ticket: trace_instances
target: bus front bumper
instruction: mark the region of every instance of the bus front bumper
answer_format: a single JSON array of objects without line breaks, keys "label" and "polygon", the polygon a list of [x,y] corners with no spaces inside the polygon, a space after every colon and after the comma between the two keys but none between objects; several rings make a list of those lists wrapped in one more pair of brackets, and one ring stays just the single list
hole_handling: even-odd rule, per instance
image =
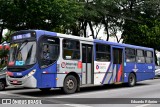
[{"label": "bus front bumper", "polygon": [[8,76],[6,76],[6,79],[7,85],[12,86],[19,86],[32,88],[36,88],[37,86],[37,81],[34,76],[30,76],[30,77],[25,76],[21,78],[16,78]]}]

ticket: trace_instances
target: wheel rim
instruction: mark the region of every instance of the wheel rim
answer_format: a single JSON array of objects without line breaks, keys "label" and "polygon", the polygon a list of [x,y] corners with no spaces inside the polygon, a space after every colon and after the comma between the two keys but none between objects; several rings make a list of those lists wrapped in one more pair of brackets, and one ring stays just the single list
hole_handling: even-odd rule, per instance
[{"label": "wheel rim", "polygon": [[130,84],[133,85],[134,83],[134,77],[131,76],[130,79]]},{"label": "wheel rim", "polygon": [[68,89],[71,90],[73,89],[75,85],[73,79],[72,81],[71,79],[67,81],[67,85],[66,83]]}]

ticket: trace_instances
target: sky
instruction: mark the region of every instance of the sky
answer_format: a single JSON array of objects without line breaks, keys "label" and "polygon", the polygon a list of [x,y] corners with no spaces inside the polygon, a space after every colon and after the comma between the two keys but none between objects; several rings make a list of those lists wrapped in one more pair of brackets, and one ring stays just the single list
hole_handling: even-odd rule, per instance
[{"label": "sky", "polygon": [[[98,34],[98,38],[97,36],[98,40],[100,37],[102,40],[106,40],[107,36],[106,32],[104,31],[104,27],[102,26]],[[114,37],[109,37],[109,41],[113,42],[117,42],[116,38]],[[87,30],[87,35],[91,35],[92,34],[90,29],[88,25]],[[119,31],[117,33],[118,38],[120,38],[122,33]],[[94,26],[93,28],[95,32],[94,31],[95,35],[97,30],[98,32],[97,28],[96,30]],[[123,40],[121,40],[120,42],[121,44]],[[91,38],[93,37],[88,37]]]},{"label": "sky", "polygon": [[5,29],[4,28],[2,36],[3,35],[4,36],[8,31],[9,30]]}]

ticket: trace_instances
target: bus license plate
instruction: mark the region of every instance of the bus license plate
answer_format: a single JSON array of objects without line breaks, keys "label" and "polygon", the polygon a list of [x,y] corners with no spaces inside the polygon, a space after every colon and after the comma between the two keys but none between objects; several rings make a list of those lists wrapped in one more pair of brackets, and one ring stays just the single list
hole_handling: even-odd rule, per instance
[{"label": "bus license plate", "polygon": [[13,80],[13,83],[16,84],[19,82],[17,80]]}]

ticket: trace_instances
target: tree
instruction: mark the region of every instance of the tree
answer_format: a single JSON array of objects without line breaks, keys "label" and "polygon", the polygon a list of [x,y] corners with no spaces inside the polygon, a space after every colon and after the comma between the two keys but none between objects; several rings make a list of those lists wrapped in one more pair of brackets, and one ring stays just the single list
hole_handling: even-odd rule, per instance
[{"label": "tree", "polygon": [[124,42],[127,43],[138,45],[150,47],[160,50],[160,49],[159,47],[157,47],[159,43],[160,44],[159,40],[160,36],[159,33],[158,35],[159,31],[158,29],[160,21],[159,18],[159,12],[160,8],[158,8],[156,2],[154,2],[151,0],[151,2],[147,1],[142,3],[139,8],[139,5],[137,5],[138,7],[136,9],[132,10],[132,13],[134,17],[135,18],[141,21],[139,22],[129,21],[125,21],[125,24],[123,26],[124,31],[123,34]]},{"label": "tree", "polygon": [[[108,40],[110,35],[109,34],[109,30],[111,26],[111,22],[115,21],[115,17],[109,14],[114,13],[115,15],[118,11],[119,12],[117,7],[116,6],[114,2],[114,0],[80,0],[78,1],[83,2],[84,10],[83,14],[80,18],[79,17],[77,23],[78,21],[77,27],[73,27],[76,28],[78,28],[80,32],[80,30],[82,30],[84,34],[84,37],[88,36],[86,34],[87,27],[89,27],[91,32],[91,35],[94,37],[92,38],[97,38],[98,33],[101,27],[104,26],[108,36],[107,39]],[[96,29],[93,28],[98,28],[98,30]],[[118,18],[117,19],[118,21]]]},{"label": "tree", "polygon": [[7,28],[6,27],[6,23],[7,25],[6,20],[7,18],[8,20],[8,15],[10,14],[6,13],[10,10],[12,5],[7,1],[3,0],[0,0],[0,5],[1,3],[0,8],[0,44],[2,39],[3,29]]},{"label": "tree", "polygon": [[[125,24],[123,26],[124,31],[123,33],[124,43],[126,43],[143,46],[154,48],[156,50],[160,50],[160,45],[159,47],[160,41],[160,6],[159,2],[156,2],[159,0],[149,0],[151,1],[140,0],[138,4],[135,6],[134,2],[132,5],[132,8],[130,8],[130,12],[134,18],[138,19],[139,21],[136,22],[136,23],[132,21],[125,21]],[[155,58],[155,62],[157,65],[157,58]],[[155,55],[154,55],[155,57],[157,56]]]},{"label": "tree", "polygon": [[[60,27],[64,28],[66,26],[75,22],[78,16],[79,17],[81,15],[81,11],[82,9],[81,4],[78,3],[74,0],[9,0],[11,1],[5,0],[1,0],[0,3],[0,11],[1,17],[0,15],[1,26],[2,32],[4,28],[9,28],[7,29],[13,30],[32,29],[37,29],[52,30],[58,28],[56,27]],[[0,42],[1,40],[3,38],[0,38]]]}]

